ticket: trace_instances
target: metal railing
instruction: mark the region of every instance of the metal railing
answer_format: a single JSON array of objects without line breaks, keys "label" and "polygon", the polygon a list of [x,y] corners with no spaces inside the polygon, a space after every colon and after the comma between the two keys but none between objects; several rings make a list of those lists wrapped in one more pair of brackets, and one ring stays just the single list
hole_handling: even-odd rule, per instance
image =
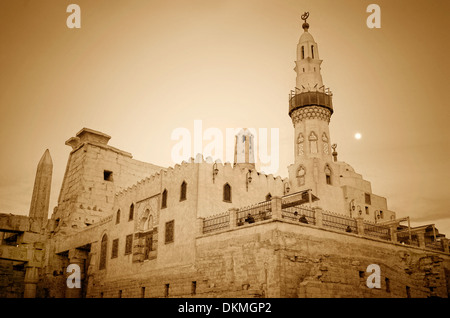
[{"label": "metal railing", "polygon": [[426,248],[440,251],[444,251],[444,249],[442,243],[439,241],[425,241],[425,246]]},{"label": "metal railing", "polygon": [[230,227],[230,214],[228,211],[226,212],[208,217],[203,220],[203,232],[204,234],[208,233],[225,229]]},{"label": "metal railing", "polygon": [[282,218],[294,221],[297,221],[301,223],[313,224],[314,225],[316,224],[315,211],[312,209],[300,206],[296,206],[292,207],[282,208],[282,213],[281,211]]},{"label": "metal railing", "polygon": [[328,211],[323,211],[322,216],[322,223],[324,227],[327,227],[350,233],[357,233],[357,224],[355,219],[347,216],[338,214]]},{"label": "metal railing", "polygon": [[364,222],[364,235],[369,236],[385,240],[391,240],[390,232],[390,228],[385,226],[379,225],[377,225],[373,223]]},{"label": "metal railing", "polygon": [[236,214],[236,223],[238,226],[243,225],[246,223],[253,223],[273,218],[272,217],[272,210],[271,201],[264,201],[251,206],[241,208]]},{"label": "metal railing", "polygon": [[412,234],[410,239],[410,235],[409,231],[400,231],[398,232],[397,233],[397,242],[403,244],[405,244],[413,246],[419,246],[419,242],[417,236]]}]

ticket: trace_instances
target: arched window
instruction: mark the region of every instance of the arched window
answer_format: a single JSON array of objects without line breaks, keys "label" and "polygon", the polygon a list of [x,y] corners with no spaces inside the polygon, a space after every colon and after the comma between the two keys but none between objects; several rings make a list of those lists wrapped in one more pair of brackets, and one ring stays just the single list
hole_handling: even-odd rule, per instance
[{"label": "arched window", "polygon": [[166,189],[165,188],[162,194],[161,207],[162,208],[166,208],[167,206],[167,195],[168,193]]},{"label": "arched window", "polygon": [[272,197],[271,193],[268,193],[265,198],[267,200],[265,201],[270,201]]},{"label": "arched window", "polygon": [[129,215],[129,221],[133,220],[134,216],[134,205],[133,202],[130,206]]},{"label": "arched window", "polygon": [[120,215],[121,213],[120,208],[117,212],[116,217],[116,224],[119,224],[120,222]]},{"label": "arched window", "polygon": [[148,209],[147,208],[144,214],[145,217],[144,218],[142,221],[143,221],[143,231],[145,231],[152,230],[153,226],[153,217],[150,213],[150,210]]},{"label": "arched window", "polygon": [[107,243],[108,239],[106,234],[104,235],[103,236],[101,241],[100,256],[99,269],[101,270],[106,268],[107,249]]},{"label": "arched window", "polygon": [[301,51],[302,59],[304,59],[304,46],[302,46]]},{"label": "arched window", "polygon": [[312,57],[314,60],[314,45],[311,45],[311,51]]},{"label": "arched window", "polygon": [[227,182],[223,187],[223,201],[229,202],[233,201],[231,199],[231,187]]},{"label": "arched window", "polygon": [[181,185],[180,196],[180,201],[185,200],[186,200],[187,196],[187,184],[184,180]]},{"label": "arched window", "polygon": [[322,136],[323,146],[323,153],[325,154],[329,154],[329,149],[328,138],[325,132],[324,132]]},{"label": "arched window", "polygon": [[332,183],[332,173],[330,168],[327,163],[327,165],[325,167],[326,185],[327,184],[331,185]]},{"label": "arched window", "polygon": [[304,154],[304,146],[303,141],[304,143],[304,138],[302,133],[299,133],[297,140],[298,148],[297,146],[298,150],[298,155],[303,156]]},{"label": "arched window", "polygon": [[299,186],[303,186],[305,183],[305,179],[306,171],[304,167],[305,166],[300,166],[297,171],[297,176],[298,184]]},{"label": "arched window", "polygon": [[312,131],[309,136],[310,147],[310,151],[312,154],[316,154],[318,152],[317,139],[318,139],[316,134]]}]

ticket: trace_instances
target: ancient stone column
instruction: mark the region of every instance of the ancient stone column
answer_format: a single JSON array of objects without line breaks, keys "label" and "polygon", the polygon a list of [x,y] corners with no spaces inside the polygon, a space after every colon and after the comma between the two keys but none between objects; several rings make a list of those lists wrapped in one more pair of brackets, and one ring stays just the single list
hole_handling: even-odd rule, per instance
[{"label": "ancient stone column", "polygon": [[26,267],[26,269],[24,281],[24,298],[35,298],[36,296],[36,288],[39,278],[38,268],[33,266],[28,266],[30,267]]}]

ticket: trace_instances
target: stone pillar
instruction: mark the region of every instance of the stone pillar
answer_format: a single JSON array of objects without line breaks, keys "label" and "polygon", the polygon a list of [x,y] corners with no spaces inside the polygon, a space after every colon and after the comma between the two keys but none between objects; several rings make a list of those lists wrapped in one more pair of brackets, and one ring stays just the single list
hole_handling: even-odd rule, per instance
[{"label": "stone pillar", "polygon": [[417,232],[416,234],[418,239],[419,245],[419,247],[424,248],[425,248],[425,233],[423,232]]},{"label": "stone pillar", "polygon": [[238,209],[234,208],[227,210],[229,211],[230,219],[230,229],[233,229],[237,227],[237,215]]},{"label": "stone pillar", "polygon": [[199,217],[198,219],[197,217],[197,231],[198,235],[203,235],[203,230],[204,218]]},{"label": "stone pillar", "polygon": [[389,227],[390,231],[390,236],[391,242],[392,242],[396,243],[397,241],[397,224],[394,224]]},{"label": "stone pillar", "polygon": [[357,231],[359,235],[364,235],[364,221],[363,217],[359,216],[358,216],[354,219],[356,219]]},{"label": "stone pillar", "polygon": [[275,196],[271,199],[272,218],[275,219],[281,219],[282,217],[282,208],[281,210],[282,205],[282,201],[281,197]]},{"label": "stone pillar", "polygon": [[[74,249],[69,251],[69,265],[73,264],[78,266],[80,270],[79,275],[80,282],[80,286],[76,287],[70,288],[66,281],[66,289],[65,298],[82,298],[82,289],[85,277],[85,261],[87,258],[87,252],[78,249]],[[72,273],[73,272],[66,273],[66,280]]]},{"label": "stone pillar", "polygon": [[315,220],[316,224],[315,225],[319,227],[323,228],[323,212],[322,208],[318,207],[316,207],[314,208],[315,216]]},{"label": "stone pillar", "polygon": [[27,266],[26,269],[24,283],[24,298],[36,298],[36,288],[39,278],[38,268],[33,266]]},{"label": "stone pillar", "polygon": [[443,249],[444,252],[446,253],[450,253],[449,250],[449,239],[445,238],[441,238],[441,242]]}]

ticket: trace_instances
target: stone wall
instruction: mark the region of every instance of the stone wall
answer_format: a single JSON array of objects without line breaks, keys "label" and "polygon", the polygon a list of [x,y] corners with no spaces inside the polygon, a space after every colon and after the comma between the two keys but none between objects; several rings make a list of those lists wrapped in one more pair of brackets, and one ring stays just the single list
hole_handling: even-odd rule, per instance
[{"label": "stone wall", "polygon": [[[448,255],[362,237],[351,233],[343,233],[325,229],[319,229],[312,226],[284,221],[269,220],[211,234],[198,236],[195,243],[195,261],[190,264],[168,267],[155,267],[140,265],[131,265],[137,268],[133,273],[109,278],[101,273],[92,278],[92,288],[86,297],[118,297],[121,289],[121,297],[142,297],[142,287],[145,287],[145,297],[166,297],[166,287],[169,283],[168,297],[281,297],[285,298],[298,297],[388,298],[427,297],[433,296],[448,297],[450,260]],[[381,270],[381,288],[369,288],[365,283],[370,274],[365,271],[370,264],[378,264]],[[193,282],[195,282],[195,294],[193,294]]]},{"label": "stone wall", "polygon": [[24,267],[19,265],[15,265],[13,261],[3,260],[0,259],[0,298],[22,298],[24,291],[24,283],[25,271]]}]

